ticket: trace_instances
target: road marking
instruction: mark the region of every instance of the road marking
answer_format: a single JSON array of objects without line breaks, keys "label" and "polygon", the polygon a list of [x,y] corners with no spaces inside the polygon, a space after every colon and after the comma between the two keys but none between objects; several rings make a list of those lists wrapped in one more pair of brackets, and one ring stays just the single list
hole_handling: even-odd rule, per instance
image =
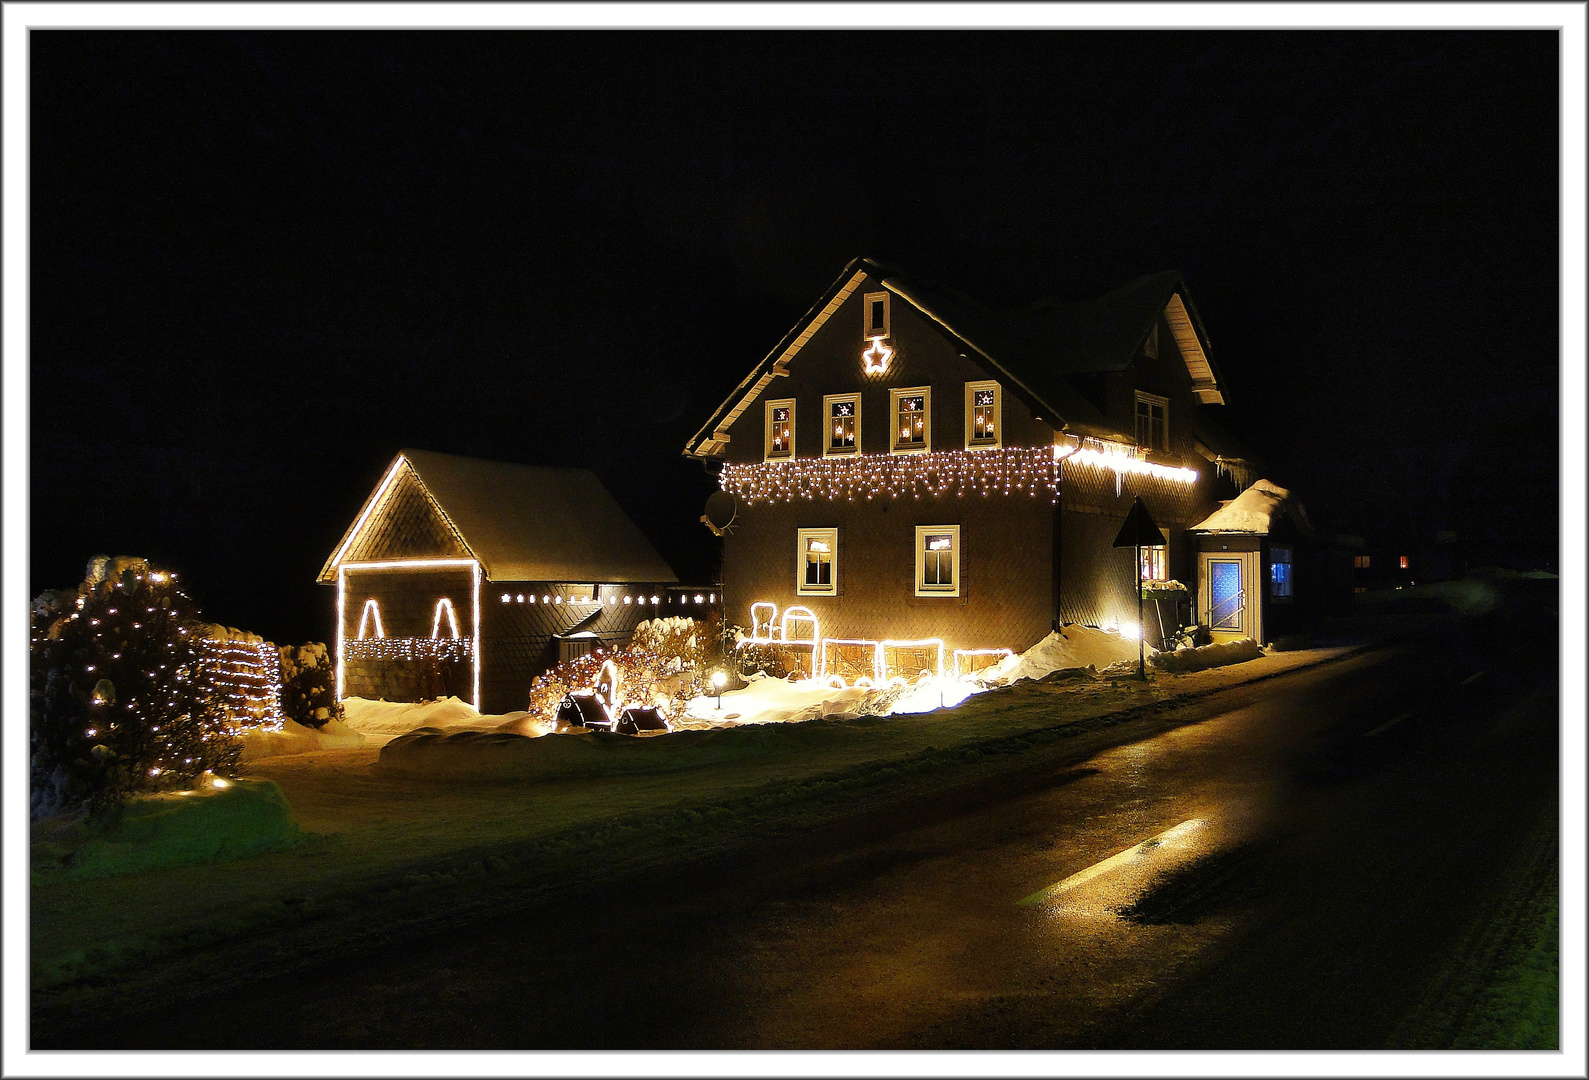
[{"label": "road marking", "polygon": [[1460,686],[1465,686],[1473,682],[1483,676],[1486,672],[1481,670],[1469,676],[1458,684]]},{"label": "road marking", "polygon": [[1373,737],[1406,719],[1410,718],[1414,713],[1404,713],[1381,725],[1369,731],[1364,733],[1362,737]]},{"label": "road marking", "polygon": [[1028,906],[1042,903],[1091,880],[1123,864],[1146,856],[1170,840],[1181,838],[1196,830],[1204,823],[1202,819],[1189,819],[1045,888],[1033,893],[1018,902],[1018,906]]}]

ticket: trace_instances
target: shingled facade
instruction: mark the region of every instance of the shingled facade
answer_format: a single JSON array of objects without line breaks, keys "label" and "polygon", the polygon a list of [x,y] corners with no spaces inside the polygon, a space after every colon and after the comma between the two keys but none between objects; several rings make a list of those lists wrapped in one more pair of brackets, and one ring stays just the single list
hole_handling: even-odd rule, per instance
[{"label": "shingled facade", "polygon": [[403,450],[394,459],[317,578],[337,588],[337,695],[407,701],[455,695],[490,713],[524,708],[532,679],[555,663],[596,644],[622,644],[641,620],[669,614],[695,614],[694,597],[679,592],[675,575],[591,471],[493,462],[417,450]]},{"label": "shingled facade", "polygon": [[[941,639],[945,652],[1026,648],[1065,622],[1137,630],[1134,553],[1111,546],[1134,496],[1140,495],[1168,538],[1167,547],[1143,553],[1145,576],[1191,583],[1196,569],[1187,529],[1254,478],[1253,467],[1209,415],[1226,400],[1202,324],[1178,273],[1155,273],[1093,300],[1045,302],[1000,313],[871,260],[856,260],[710,417],[684,450],[715,472],[736,506],[723,540],[724,617],[767,639],[810,639],[813,670],[829,669],[846,651],[906,640]],[[1144,630],[1152,644],[1193,606],[1190,592],[1181,611],[1151,608]],[[790,607],[800,612],[791,627],[781,623]]]}]

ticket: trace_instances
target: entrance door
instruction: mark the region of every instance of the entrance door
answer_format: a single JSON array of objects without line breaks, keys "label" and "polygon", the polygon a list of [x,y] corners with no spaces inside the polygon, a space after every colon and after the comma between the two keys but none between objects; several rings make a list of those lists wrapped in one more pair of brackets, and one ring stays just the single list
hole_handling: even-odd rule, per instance
[{"label": "entrance door", "polygon": [[1200,620],[1216,642],[1234,640],[1248,637],[1261,641],[1257,564],[1257,552],[1217,553],[1200,553]]}]

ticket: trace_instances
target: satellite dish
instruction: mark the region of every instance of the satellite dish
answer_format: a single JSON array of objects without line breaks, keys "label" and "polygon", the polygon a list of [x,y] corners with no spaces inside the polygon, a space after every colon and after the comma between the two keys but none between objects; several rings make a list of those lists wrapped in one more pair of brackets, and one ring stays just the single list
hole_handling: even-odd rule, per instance
[{"label": "satellite dish", "polygon": [[705,513],[700,519],[716,536],[722,536],[730,531],[737,516],[737,503],[733,495],[725,491],[718,491],[709,496],[705,505]]}]

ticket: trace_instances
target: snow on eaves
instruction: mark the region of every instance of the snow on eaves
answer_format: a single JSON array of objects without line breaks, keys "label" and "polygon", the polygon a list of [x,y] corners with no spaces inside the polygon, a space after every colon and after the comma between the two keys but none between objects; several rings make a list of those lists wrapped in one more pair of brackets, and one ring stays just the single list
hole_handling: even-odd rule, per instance
[{"label": "snow on eaves", "polygon": [[1265,479],[1259,479],[1237,497],[1206,518],[1190,527],[1192,531],[1207,532],[1241,533],[1267,535],[1276,517],[1286,513],[1291,492]]}]

